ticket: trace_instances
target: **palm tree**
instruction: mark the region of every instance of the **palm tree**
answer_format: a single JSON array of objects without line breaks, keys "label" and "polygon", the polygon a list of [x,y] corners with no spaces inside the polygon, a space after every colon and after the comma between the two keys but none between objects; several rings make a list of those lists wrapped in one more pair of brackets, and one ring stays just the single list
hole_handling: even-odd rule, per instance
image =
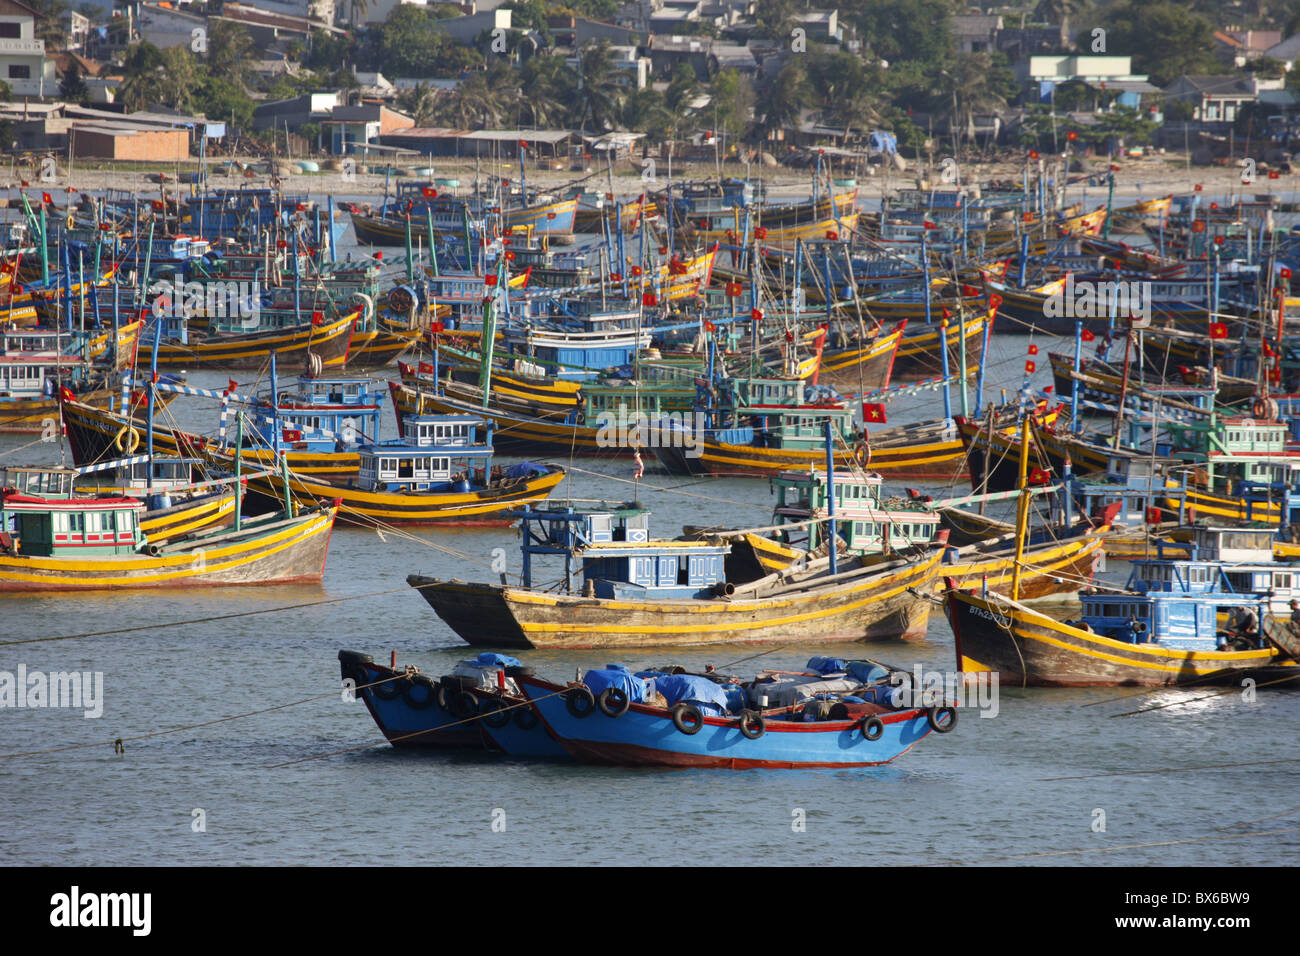
[{"label": "palm tree", "polygon": [[434,115],[437,122],[463,129],[470,128],[477,123],[487,126],[497,124],[502,113],[502,102],[483,71],[474,71],[460,83],[450,95],[440,97]]},{"label": "palm tree", "polygon": [[607,40],[597,45],[588,45],[580,52],[577,72],[577,110],[575,114],[580,128],[586,131],[591,123],[592,132],[604,132],[611,127],[625,96],[625,89],[619,80],[611,58],[610,46]]},{"label": "palm tree", "polygon": [[425,127],[435,124],[442,91],[428,83],[421,82],[416,87],[404,91],[398,97],[398,108],[410,116],[416,127]]},{"label": "palm tree", "polygon": [[1007,106],[1006,99],[997,89],[990,77],[993,67],[991,54],[981,53],[961,54],[956,57],[951,74],[954,114],[952,118],[968,139],[974,139],[974,113]]},{"label": "palm tree", "polygon": [[766,106],[758,127],[765,138],[774,131],[796,124],[810,94],[808,76],[799,58],[793,58],[781,70],[765,95],[759,99]]},{"label": "palm tree", "polygon": [[532,125],[536,128],[552,126],[561,121],[567,110],[567,104],[575,98],[577,75],[566,67],[561,56],[541,55],[526,60],[521,71],[520,87],[522,100],[529,110],[532,118]]},{"label": "palm tree", "polygon": [[1070,19],[1081,12],[1085,5],[1084,0],[1040,0],[1034,11],[1034,17],[1046,23],[1058,22],[1060,26],[1060,45],[1062,49],[1069,49],[1071,41]]},{"label": "palm tree", "polygon": [[207,64],[209,74],[220,79],[227,79],[242,87],[246,87],[246,80],[249,76],[256,49],[255,45],[247,29],[241,24],[226,20],[211,20],[208,36]]}]

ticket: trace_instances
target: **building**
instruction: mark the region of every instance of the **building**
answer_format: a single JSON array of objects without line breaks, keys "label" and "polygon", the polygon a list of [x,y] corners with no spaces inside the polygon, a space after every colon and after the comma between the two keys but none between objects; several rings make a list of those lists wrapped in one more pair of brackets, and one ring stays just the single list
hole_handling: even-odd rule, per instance
[{"label": "building", "polygon": [[735,69],[743,75],[752,76],[758,72],[760,66],[753,53],[748,47],[706,37],[679,35],[653,35],[646,51],[651,61],[654,76],[666,79],[670,77],[679,63],[686,63],[694,69],[699,80],[704,83],[723,69]]},{"label": "building", "polygon": [[1190,103],[1192,107],[1191,120],[1201,124],[1229,124],[1234,122],[1243,107],[1261,100],[1278,99],[1261,94],[1285,92],[1283,79],[1270,80],[1233,76],[1183,76],[1164,89],[1166,104]]},{"label": "building", "polygon": [[220,14],[211,14],[208,19],[229,21],[245,26],[257,47],[264,49],[284,40],[306,40],[312,31],[321,31],[341,35],[346,31],[311,17],[271,12],[257,7],[228,0],[222,5]]},{"label": "building", "polygon": [[276,129],[283,130],[287,125],[292,131],[307,123],[322,124],[331,117],[333,110],[340,104],[341,94],[335,91],[308,93],[286,99],[258,104],[254,109],[252,126],[255,130]]},{"label": "building", "polygon": [[998,39],[1003,26],[1003,18],[998,15],[954,15],[951,19],[951,34],[955,51],[959,53],[983,53],[992,52],[998,48]]},{"label": "building", "polygon": [[1225,65],[1238,69],[1253,61],[1266,55],[1267,51],[1282,42],[1281,31],[1240,30],[1217,30],[1213,34],[1216,54]]},{"label": "building", "polygon": [[1141,108],[1143,96],[1159,94],[1159,88],[1150,83],[1147,75],[1136,75],[1131,73],[1131,56],[1098,56],[1068,55],[1064,56],[1033,56],[1029,58],[1026,69],[1028,82],[1034,86],[1034,94],[1040,102],[1053,102],[1056,87],[1066,83],[1081,83],[1099,94],[1120,91],[1116,103],[1136,109]]},{"label": "building", "polygon": [[90,21],[88,17],[74,10],[67,10],[59,18],[63,33],[63,49],[70,51],[79,51],[85,48],[90,32]]},{"label": "building", "polygon": [[40,98],[57,95],[58,85],[54,59],[46,57],[45,42],[35,36],[35,21],[41,14],[17,0],[0,0],[0,79],[7,83],[15,97]]},{"label": "building", "polygon": [[496,9],[467,16],[442,19],[435,22],[436,28],[463,44],[471,44],[485,31],[490,32],[497,29],[508,31],[512,29],[511,9]]},{"label": "building", "polygon": [[469,130],[435,127],[413,127],[380,136],[381,146],[404,148],[426,156],[445,157],[498,157],[509,160],[517,159],[520,142],[527,143],[530,159],[562,159],[568,157],[568,144],[576,135],[564,130]]},{"label": "building", "polygon": [[381,137],[401,130],[414,128],[412,118],[380,103],[363,103],[356,106],[336,106],[322,123],[324,144],[331,153],[338,155],[361,152],[361,147],[381,142]]}]

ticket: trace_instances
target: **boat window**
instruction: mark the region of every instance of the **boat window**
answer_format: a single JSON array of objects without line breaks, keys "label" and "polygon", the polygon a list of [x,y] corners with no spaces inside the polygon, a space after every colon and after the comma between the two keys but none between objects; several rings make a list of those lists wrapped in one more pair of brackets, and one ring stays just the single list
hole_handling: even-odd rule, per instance
[{"label": "boat window", "polygon": [[1291,589],[1291,574],[1287,573],[1273,573],[1273,588]]},{"label": "boat window", "polygon": [[398,470],[398,478],[414,478],[414,460],[407,458],[399,459]]}]

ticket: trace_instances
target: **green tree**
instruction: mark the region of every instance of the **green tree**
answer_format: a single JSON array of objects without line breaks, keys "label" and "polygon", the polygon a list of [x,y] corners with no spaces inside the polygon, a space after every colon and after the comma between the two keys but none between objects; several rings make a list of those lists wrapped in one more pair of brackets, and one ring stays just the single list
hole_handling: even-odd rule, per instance
[{"label": "green tree", "polygon": [[174,46],[162,51],[162,74],[166,78],[160,93],[160,102],[171,108],[183,111],[189,111],[195,108],[195,98],[199,84],[204,76],[204,67],[186,46]]},{"label": "green tree", "polygon": [[783,66],[759,106],[762,113],[758,126],[765,139],[774,131],[797,124],[801,109],[807,105],[811,92],[808,77],[800,58],[794,57]]},{"label": "green tree", "polygon": [[78,62],[73,59],[60,82],[59,89],[59,95],[62,100],[73,102],[81,102],[87,99],[89,95],[89,90],[83,78],[82,72]]},{"label": "green tree", "polygon": [[577,100],[577,124],[581,129],[596,132],[603,132],[609,129],[617,116],[624,97],[624,88],[617,75],[608,41],[603,41],[598,44],[589,44],[580,51],[575,95]]},{"label": "green tree", "polygon": [[1055,23],[1060,25],[1060,45],[1063,50],[1071,46],[1071,18],[1077,18],[1087,5],[1085,0],[1040,0],[1034,10],[1035,19],[1051,24]]},{"label": "green tree", "polygon": [[883,71],[874,64],[869,65],[860,58],[848,52],[841,51],[811,58],[808,68],[808,78],[824,121],[843,127],[846,139],[852,129],[875,123],[879,120],[882,103],[880,92],[883,86]]},{"label": "green tree", "polygon": [[530,58],[522,65],[520,79],[520,92],[522,101],[527,106],[532,125],[538,128],[559,125],[564,122],[568,109],[568,104],[574,100],[577,78],[574,72],[566,68],[562,58],[558,56],[545,55]]},{"label": "green tree", "polygon": [[246,87],[256,49],[249,31],[241,24],[226,20],[210,21],[206,64],[209,75]]},{"label": "green tree", "polygon": [[433,125],[438,113],[440,90],[427,83],[420,83],[416,87],[402,91],[399,95],[397,101],[398,110],[410,116],[415,126],[424,127]]},{"label": "green tree", "polygon": [[929,65],[937,65],[948,60],[952,54],[951,19],[954,8],[953,0],[873,0],[845,17],[857,27],[859,34],[875,53],[893,64],[909,60],[917,60]]},{"label": "green tree", "polygon": [[719,72],[711,84],[712,103],[715,117],[715,127],[726,133],[728,140],[743,141],[750,125],[755,103],[755,92],[749,80],[733,69],[726,69]]},{"label": "green tree", "polygon": [[123,83],[117,90],[116,99],[128,112],[142,109],[161,98],[164,81],[162,73],[164,62],[161,49],[145,41],[129,47],[124,58],[123,69]]},{"label": "green tree", "polygon": [[1213,27],[1210,21],[1168,0],[1124,0],[1110,9],[1107,15],[1107,51],[1109,55],[1132,55],[1134,73],[1149,74],[1154,85],[1165,86],[1183,75],[1221,74],[1227,72],[1214,53]]}]

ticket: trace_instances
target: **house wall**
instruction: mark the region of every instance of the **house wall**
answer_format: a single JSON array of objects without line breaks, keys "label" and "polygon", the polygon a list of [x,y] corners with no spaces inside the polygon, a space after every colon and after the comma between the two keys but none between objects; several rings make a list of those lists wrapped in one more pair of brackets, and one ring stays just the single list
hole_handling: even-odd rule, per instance
[{"label": "house wall", "polygon": [[81,157],[160,162],[172,162],[186,160],[190,157],[189,143],[190,135],[187,130],[153,130],[133,132],[116,132],[78,129],[74,128],[68,132],[73,156]]}]

